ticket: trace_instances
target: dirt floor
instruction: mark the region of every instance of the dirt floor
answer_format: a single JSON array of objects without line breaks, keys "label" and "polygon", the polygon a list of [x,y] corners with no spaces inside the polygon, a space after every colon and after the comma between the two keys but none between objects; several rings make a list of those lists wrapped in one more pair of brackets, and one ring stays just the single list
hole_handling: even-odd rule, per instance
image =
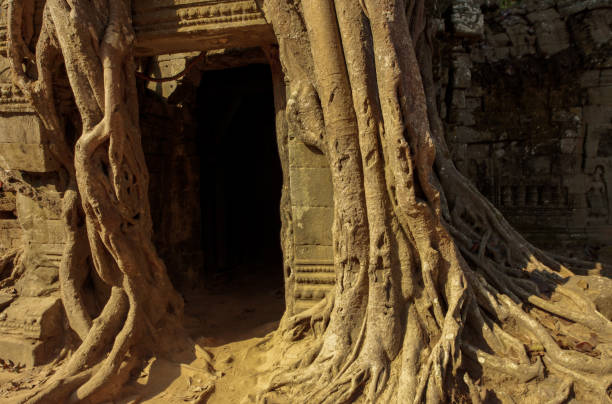
[{"label": "dirt floor", "polygon": [[261,337],[274,330],[284,311],[284,289],[281,268],[272,275],[264,269],[245,269],[219,274],[208,281],[205,289],[195,290],[184,294],[186,309],[186,326],[194,340],[208,347],[214,347],[238,341],[256,337]]},{"label": "dirt floor", "polygon": [[[200,403],[221,404],[254,402],[255,397],[245,397],[244,387],[263,383],[259,379],[258,370],[266,359],[265,351],[266,335],[275,330],[284,310],[284,295],[281,278],[271,280],[269,271],[254,269],[222,273],[207,282],[209,286],[185,293],[186,327],[196,344],[194,355],[196,359],[187,364],[181,364],[162,359],[152,358],[143,369],[124,390],[122,397],[115,399],[115,404],[156,403]],[[30,369],[0,366],[0,403],[9,403],[17,396],[33,388],[48,379],[63,359],[58,359],[55,363]],[[209,371],[214,367],[214,375]]]}]

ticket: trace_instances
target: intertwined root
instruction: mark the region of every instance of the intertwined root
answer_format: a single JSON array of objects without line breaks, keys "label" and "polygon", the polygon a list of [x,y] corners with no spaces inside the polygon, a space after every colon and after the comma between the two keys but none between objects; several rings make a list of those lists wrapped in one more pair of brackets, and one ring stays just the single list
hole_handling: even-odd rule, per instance
[{"label": "intertwined root", "polygon": [[330,292],[326,297],[310,308],[293,316],[289,316],[286,320],[283,320],[282,328],[286,338],[291,341],[297,340],[304,336],[310,330],[315,336],[321,335],[328,325],[331,314],[334,304],[334,296]]},{"label": "intertwined root", "polygon": [[[276,33],[289,101],[277,107],[283,140],[292,132],[304,142],[318,146],[328,158],[334,190],[334,248],[337,276],[335,293],[307,311],[286,317],[269,343],[278,354],[268,387],[258,396],[261,401],[274,392],[285,394],[290,402],[353,402],[358,396],[369,402],[476,402],[499,374],[534,387],[553,375],[564,382],[552,402],[561,402],[571,395],[593,401],[608,401],[612,379],[612,325],[583,291],[572,286],[574,266],[585,276],[603,271],[587,263],[551,257],[527,243],[453,166],[437,116],[431,74],[431,39],[426,35],[425,1],[378,0],[302,2],[299,7],[284,0],[268,0],[265,6]],[[64,298],[71,326],[84,342],[54,377],[25,398],[25,403],[101,401],[114,395],[143,356],[140,348],[154,349],[173,343],[171,330],[180,329],[181,304],[151,243],[152,226],[147,196],[148,176],[140,141],[132,46],[131,9],[127,1],[90,2],[47,0],[42,30],[34,56],[24,42],[23,15],[33,0],[12,0],[9,9],[9,55],[16,80],[52,134],[72,187],[63,202],[68,233],[76,237],[66,250],[61,282],[64,292],[81,288],[84,275],[76,272],[80,259],[66,261],[77,250],[78,216],[85,215],[91,257],[99,277],[113,290],[101,315],[92,322],[80,308],[79,299]],[[62,55],[82,120],[83,131],[74,151],[66,144],[53,99],[51,62]],[[26,60],[39,71],[36,80],[29,78],[22,66]],[[100,27],[98,15],[108,16],[107,26]]]},{"label": "intertwined root", "polygon": [[[170,284],[164,264],[157,255],[151,241],[152,227],[148,197],[148,174],[141,145],[132,49],[134,35],[131,25],[130,1],[118,0],[95,2],[49,0],[44,4],[43,18],[34,54],[27,48],[34,19],[26,17],[34,5],[34,0],[10,0],[9,5],[8,52],[15,83],[32,104],[53,140],[51,149],[63,167],[62,175],[67,177],[61,211],[66,231],[66,246],[60,267],[60,286],[69,324],[82,340],[82,344],[49,381],[25,397],[23,402],[101,402],[115,395],[144,356],[154,350],[162,353],[177,350],[188,340],[181,330],[182,300]],[[81,119],[77,126],[83,130],[74,146],[67,142],[53,93],[54,68],[64,65]],[[83,287],[89,273],[89,256],[100,280],[112,291],[102,312],[93,322],[83,302]],[[63,64],[57,63],[63,57]]]},{"label": "intertwined root", "polygon": [[[334,338],[326,328],[323,333],[311,325],[311,319],[327,318],[334,309],[327,300],[285,322],[279,331],[292,336],[286,343],[306,342],[310,350],[298,360],[277,373],[260,398],[273,391],[281,392],[297,402],[350,402],[358,396],[370,401],[442,403],[453,397],[456,401],[479,402],[486,392],[496,388],[494,380],[509,377],[526,386],[531,386],[531,394],[543,402],[562,402],[572,395],[585,401],[609,402],[612,383],[612,322],[598,311],[592,297],[586,294],[590,284],[612,284],[609,279],[598,276],[575,276],[567,265],[535,248],[518,236],[503,220],[490,226],[493,216],[485,213],[469,220],[470,232],[463,232],[456,242],[469,265],[462,268],[466,285],[457,287],[454,299],[448,299],[452,277],[439,286],[432,278],[431,284],[436,295],[445,299],[435,306],[425,299],[408,301],[403,350],[394,359],[381,355],[379,345],[371,344],[365,336],[367,327],[377,327],[376,322],[365,319],[360,325],[350,324],[356,336],[352,342],[332,355],[324,354],[325,340]],[[550,377],[562,385],[553,396],[539,391],[538,386]],[[599,272],[610,269],[604,266],[568,259],[584,274],[592,267]],[[612,301],[612,287],[600,287],[598,299]],[[499,243],[501,230],[505,231],[506,243]],[[462,222],[453,221],[453,229]],[[474,239],[480,242],[475,249]]]},{"label": "intertwined root", "polygon": [[19,247],[6,251],[0,258],[0,289],[13,285],[15,281],[19,278],[25,269],[25,267],[22,262],[23,252],[23,247]]},{"label": "intertwined root", "polygon": [[[588,304],[588,299],[572,290],[561,290],[567,300],[555,301],[555,311],[546,311],[546,298],[518,296],[511,291],[519,287],[504,279],[508,294],[501,292],[488,282],[487,275],[474,271],[467,276],[469,286],[465,293],[467,301],[458,312],[460,317],[453,317],[441,327],[437,341],[429,347],[424,346],[416,362],[405,361],[405,352],[395,358],[388,358],[381,354],[380,346],[363,340],[364,329],[375,324],[362,324],[359,335],[352,345],[332,356],[322,356],[323,340],[331,336],[303,329],[289,340],[276,341],[277,348],[285,343],[299,343],[299,337],[308,341],[299,361],[287,364],[274,374],[267,389],[259,397],[261,403],[270,392],[280,393],[292,402],[325,403],[349,403],[360,397],[368,402],[387,400],[391,402],[437,403],[444,402],[451,396],[466,402],[479,402],[488,389],[494,390],[495,386],[487,386],[479,374],[486,374],[487,380],[510,377],[520,384],[536,386],[548,377],[556,377],[562,385],[555,396],[541,395],[537,398],[551,403],[562,402],[573,394],[583,400],[610,401],[609,391],[612,384],[612,352],[607,330],[611,323]],[[294,327],[328,311],[327,301],[285,323]],[[578,323],[570,320],[564,314],[577,304],[585,305],[584,317]],[[407,388],[406,379],[400,379],[403,372],[416,374],[416,382],[413,389]],[[581,335],[598,335],[589,343],[579,340]],[[415,342],[414,333],[406,332],[406,339]],[[574,341],[574,345],[567,346],[567,337]],[[579,334],[587,329],[590,334]],[[476,376],[469,375],[477,369]]]},{"label": "intertwined root", "polygon": [[[561,261],[537,249],[523,239],[453,165],[436,108],[436,89],[432,73],[432,38],[428,36],[425,1],[366,0],[358,4],[346,0],[304,4],[297,10],[280,0],[268,2],[271,19],[278,37],[288,90],[287,123],[303,142],[318,146],[328,158],[333,178],[335,206],[334,241],[337,277],[336,297],[330,309],[325,302],[281,325],[279,333],[292,336],[277,343],[287,348],[304,341],[306,355],[286,365],[289,372],[274,376],[266,392],[280,390],[300,402],[346,401],[359,394],[372,401],[381,396],[390,401],[440,403],[452,399],[477,402],[489,377],[511,377],[533,386],[552,374],[568,381],[561,395],[575,394],[600,399],[609,385],[610,367],[606,352],[611,324],[585,295],[566,284],[575,275],[565,263],[580,267],[580,273],[591,274],[587,263]],[[320,311],[329,322],[322,332],[309,323]],[[596,349],[584,353],[589,333],[597,334]],[[335,318],[344,318],[344,328],[335,327]],[[358,188],[363,194],[350,193]]]}]

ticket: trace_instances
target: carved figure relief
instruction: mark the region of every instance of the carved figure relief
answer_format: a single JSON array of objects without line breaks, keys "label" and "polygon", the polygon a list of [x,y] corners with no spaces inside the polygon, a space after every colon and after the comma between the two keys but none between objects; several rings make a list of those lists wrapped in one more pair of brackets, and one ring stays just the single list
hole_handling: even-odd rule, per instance
[{"label": "carved figure relief", "polygon": [[591,180],[588,186],[586,195],[589,211],[589,216],[593,218],[603,218],[607,219],[609,214],[609,206],[607,185],[605,179],[605,168],[599,164],[595,169],[591,177]]}]

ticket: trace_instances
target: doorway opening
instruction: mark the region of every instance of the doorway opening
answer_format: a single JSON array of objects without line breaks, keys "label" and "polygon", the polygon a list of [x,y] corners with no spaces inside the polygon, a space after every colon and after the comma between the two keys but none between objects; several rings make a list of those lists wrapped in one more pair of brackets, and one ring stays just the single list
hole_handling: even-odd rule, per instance
[{"label": "doorway opening", "polygon": [[263,335],[275,328],[284,310],[284,295],[280,230],[281,226],[279,209],[282,185],[282,174],[275,133],[275,114],[271,73],[268,65],[256,64],[243,67],[203,72],[197,93],[195,113],[197,121],[197,145],[200,164],[200,205],[202,240],[204,292],[200,291],[194,296],[187,296],[187,314],[198,321],[197,334],[207,337],[206,346],[212,346]]}]

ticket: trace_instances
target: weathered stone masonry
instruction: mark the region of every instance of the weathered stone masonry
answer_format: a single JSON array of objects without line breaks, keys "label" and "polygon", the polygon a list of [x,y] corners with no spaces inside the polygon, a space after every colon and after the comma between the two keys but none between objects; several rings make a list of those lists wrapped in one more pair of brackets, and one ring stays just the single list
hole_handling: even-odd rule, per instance
[{"label": "weathered stone masonry", "polygon": [[[65,330],[58,286],[58,269],[64,245],[59,203],[65,182],[59,165],[52,155],[50,142],[40,121],[21,93],[12,85],[6,51],[6,28],[7,2],[2,1],[0,7],[0,169],[7,171],[16,180],[0,188],[0,254],[17,245],[24,248],[23,262],[24,273],[15,284],[3,289],[0,295],[0,358],[28,365],[44,363],[58,353],[54,351],[61,343]],[[175,181],[180,172],[172,169],[180,159],[181,150],[194,153],[183,140],[194,137],[184,110],[145,97],[142,103],[143,133],[157,135],[143,140],[152,178],[150,191],[157,236],[157,246],[171,268],[179,268],[185,272],[172,277],[179,281],[189,280],[201,265],[199,253],[199,231],[194,220],[184,227],[184,217],[167,217],[162,214],[168,211],[195,213],[198,209],[186,210],[186,203],[198,203],[197,184]],[[272,32],[254,1],[202,2],[179,2],[164,0],[155,2],[139,1],[134,2],[134,26],[137,36],[137,56],[149,56],[186,50],[204,51],[229,47],[266,45],[274,42]],[[61,115],[68,117],[75,111],[69,86],[58,83],[54,90],[61,103],[58,108]],[[43,4],[43,0],[35,2],[35,26],[40,26]],[[182,129],[177,131],[176,122],[183,122]],[[184,49],[176,49],[177,42],[183,44]],[[0,281],[9,274],[0,273]]]},{"label": "weathered stone masonry", "polygon": [[597,248],[611,245],[612,232],[612,10],[610,1],[544,1],[496,2],[507,7],[500,7],[489,1],[458,1],[452,6],[450,38],[443,44],[440,101],[447,128],[447,138],[457,165],[518,229],[539,246],[561,250],[569,247],[577,255],[597,258]]},{"label": "weathered stone masonry", "polygon": [[[440,26],[439,103],[456,164],[503,213],[534,242],[546,248],[570,249],[580,256],[605,258],[612,239],[612,5],[611,1],[519,1],[509,2],[454,0]],[[187,59],[207,50],[206,60],[178,82],[150,83],[141,100],[143,143],[151,176],[150,191],[157,247],[169,266],[173,280],[192,281],[203,265],[198,212],[200,183],[195,173],[199,163],[193,143],[197,133],[189,107],[202,70],[266,62],[258,47],[274,42],[272,33],[254,1],[201,2],[143,1],[134,2],[138,56],[155,56],[147,73],[164,78],[184,70]],[[10,82],[6,59],[0,55],[0,169],[14,171],[29,188],[5,183],[0,190],[0,252],[23,245],[26,273],[0,301],[0,356],[31,365],[49,360],[63,332],[57,277],[63,237],[58,205],[63,180],[51,155],[49,142],[34,112]],[[321,299],[334,283],[331,228],[333,200],[329,170],[321,153],[290,137],[290,181],[296,279],[294,297],[298,311]],[[5,29],[0,27],[0,49],[4,49]],[[189,219],[168,212],[191,212]],[[26,307],[38,307],[37,312],[24,312]],[[0,21],[6,14],[4,2]]]}]

